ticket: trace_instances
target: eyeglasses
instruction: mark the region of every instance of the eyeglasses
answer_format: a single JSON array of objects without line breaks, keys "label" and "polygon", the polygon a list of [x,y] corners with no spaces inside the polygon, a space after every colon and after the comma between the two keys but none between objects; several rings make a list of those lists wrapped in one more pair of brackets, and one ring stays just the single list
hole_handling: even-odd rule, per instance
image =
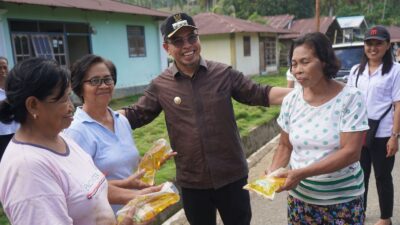
[{"label": "eyeglasses", "polygon": [[114,81],[112,77],[108,77],[102,78],[94,77],[94,78],[87,80],[82,81],[85,83],[89,83],[92,86],[101,86],[101,85],[104,81],[104,84],[109,85],[107,86],[114,84]]},{"label": "eyeglasses", "polygon": [[181,37],[170,39],[168,39],[168,42],[178,48],[180,48],[184,46],[186,40],[190,45],[195,44],[198,40],[198,34],[192,34],[185,38]]}]

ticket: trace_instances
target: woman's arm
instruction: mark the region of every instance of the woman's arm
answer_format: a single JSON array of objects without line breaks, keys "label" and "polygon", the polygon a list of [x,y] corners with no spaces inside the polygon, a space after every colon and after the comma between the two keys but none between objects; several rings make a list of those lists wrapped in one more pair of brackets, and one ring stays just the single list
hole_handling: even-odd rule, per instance
[{"label": "woman's arm", "polygon": [[111,205],[112,204],[121,204],[125,205],[126,204],[131,200],[139,195],[147,194],[150,193],[160,191],[162,187],[162,185],[155,186],[142,189],[143,190],[134,190],[122,188],[116,186],[109,183],[108,192],[108,199]]},{"label": "woman's arm", "polygon": [[395,155],[398,150],[399,146],[399,137],[395,134],[398,134],[400,131],[400,101],[398,101],[393,103],[394,107],[394,116],[393,123],[392,134],[387,144],[387,153],[386,157],[390,157]]},{"label": "woman's arm", "polygon": [[124,179],[118,180],[108,180],[108,183],[114,186],[122,188],[133,189],[142,189],[148,187],[150,187],[151,186],[141,181],[140,178],[145,174],[145,170],[143,170],[138,172],[137,172],[128,177]]},{"label": "woman's arm", "polygon": [[295,188],[299,183],[302,180],[308,177],[315,176],[323,174],[331,173],[350,165],[355,162],[359,161],[361,152],[363,135],[364,135],[365,131],[361,131],[357,132],[342,132],[340,135],[340,149],[328,156],[324,159],[309,166],[300,169],[290,170],[286,174],[282,174],[282,177],[287,177],[286,184],[278,191],[289,190]]},{"label": "woman's arm", "polygon": [[293,148],[289,140],[289,135],[285,131],[281,131],[279,144],[277,149],[275,152],[271,165],[266,169],[265,173],[268,174],[281,167],[285,167],[288,165],[292,151]]}]

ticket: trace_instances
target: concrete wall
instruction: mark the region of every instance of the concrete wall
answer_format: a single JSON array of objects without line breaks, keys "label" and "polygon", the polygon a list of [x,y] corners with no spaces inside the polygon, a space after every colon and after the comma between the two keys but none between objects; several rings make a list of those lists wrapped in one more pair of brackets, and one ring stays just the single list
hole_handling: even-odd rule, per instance
[{"label": "concrete wall", "polygon": [[[260,70],[259,69],[260,65],[259,46],[259,42],[258,33],[236,33],[235,35],[236,49],[236,69],[242,72],[246,75],[250,75],[259,74]],[[245,36],[250,36],[251,50],[250,56],[244,56],[243,37]]]},{"label": "concrete wall", "polygon": [[220,35],[211,35],[201,36],[200,39],[202,48],[201,53],[201,54],[205,59],[212,60],[231,65],[231,57],[232,57],[231,53],[229,37],[229,34],[222,34]]},{"label": "concrete wall", "polygon": [[248,157],[257,150],[264,145],[270,140],[274,138],[279,133],[281,129],[277,123],[275,118],[270,121],[270,122],[257,127],[252,130],[248,136],[242,137],[242,141],[244,146],[244,150],[246,155],[246,157]]}]

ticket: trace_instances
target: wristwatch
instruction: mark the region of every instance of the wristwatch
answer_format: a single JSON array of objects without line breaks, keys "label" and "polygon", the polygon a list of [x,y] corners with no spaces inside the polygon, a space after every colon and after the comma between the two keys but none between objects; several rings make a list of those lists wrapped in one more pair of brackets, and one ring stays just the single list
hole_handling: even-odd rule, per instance
[{"label": "wristwatch", "polygon": [[396,138],[400,137],[400,132],[392,132],[391,136],[393,137],[397,137]]}]

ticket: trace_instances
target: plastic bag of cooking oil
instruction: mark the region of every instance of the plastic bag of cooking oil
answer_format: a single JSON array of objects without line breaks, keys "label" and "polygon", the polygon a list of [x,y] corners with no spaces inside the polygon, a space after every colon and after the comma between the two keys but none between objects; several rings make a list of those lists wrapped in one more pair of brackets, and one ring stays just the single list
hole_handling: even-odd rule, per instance
[{"label": "plastic bag of cooking oil", "polygon": [[268,199],[273,200],[276,192],[279,188],[283,186],[287,178],[283,178],[275,177],[279,174],[288,170],[281,167],[273,172],[268,175],[266,175],[244,186],[243,188],[247,190],[252,191]]},{"label": "plastic bag of cooking oil", "polygon": [[140,180],[147,184],[152,185],[154,185],[154,180],[156,172],[160,169],[161,165],[161,162],[165,160],[168,156],[168,154],[172,152],[172,150],[169,145],[165,139],[158,139],[154,144],[150,149],[150,150],[146,152],[139,163],[138,170],[139,171],[145,170],[145,174],[143,176]]},{"label": "plastic bag of cooking oil", "polygon": [[130,202],[117,212],[117,219],[119,223],[124,219],[127,213],[128,213],[132,206],[136,208],[135,212],[132,219],[136,222],[141,223],[147,222],[152,219],[165,209],[170,206],[176,203],[180,200],[179,193],[176,187],[170,182],[166,182],[160,191],[139,196],[131,200]]}]

